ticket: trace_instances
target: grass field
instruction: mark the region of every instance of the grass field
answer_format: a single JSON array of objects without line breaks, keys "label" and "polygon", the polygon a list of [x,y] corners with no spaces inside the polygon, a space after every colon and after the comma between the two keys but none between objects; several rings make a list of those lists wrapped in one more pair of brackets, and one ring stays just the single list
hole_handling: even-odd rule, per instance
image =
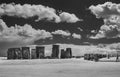
[{"label": "grass field", "polygon": [[0,77],[120,77],[120,62],[113,62],[115,61],[114,58],[110,60],[104,59],[100,60],[100,62],[86,61],[82,59],[60,59],[62,60],[58,59],[41,59],[37,60],[39,59],[31,60],[6,60],[2,58],[0,61]]}]

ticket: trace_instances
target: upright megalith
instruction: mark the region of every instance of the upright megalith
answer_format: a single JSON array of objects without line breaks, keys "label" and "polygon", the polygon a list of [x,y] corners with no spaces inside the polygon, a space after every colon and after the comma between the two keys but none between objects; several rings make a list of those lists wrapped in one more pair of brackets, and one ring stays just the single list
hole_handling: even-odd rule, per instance
[{"label": "upright megalith", "polygon": [[72,49],[70,48],[66,48],[66,53],[65,51],[66,58],[72,58]]},{"label": "upright megalith", "polygon": [[13,48],[9,48],[7,52],[7,59],[14,59],[14,52]]},{"label": "upright megalith", "polygon": [[52,58],[59,58],[59,45],[53,45],[52,50],[52,56],[51,54]]},{"label": "upright megalith", "polygon": [[65,54],[65,50],[63,49],[61,49],[61,56],[60,54],[61,57],[59,58],[63,58],[62,59],[66,57]]},{"label": "upright megalith", "polygon": [[22,47],[22,58],[25,59],[30,59],[30,47]]},{"label": "upright megalith", "polygon": [[17,59],[21,59],[22,57],[21,49],[19,48],[14,48],[14,58]]},{"label": "upright megalith", "polygon": [[72,58],[72,49],[70,48],[66,48],[66,50],[62,49],[61,50],[61,58]]},{"label": "upright megalith", "polygon": [[9,48],[7,52],[7,59],[21,59],[22,57],[21,49],[19,48]]},{"label": "upright megalith", "polygon": [[31,58],[32,59],[36,59],[36,49],[31,49],[31,54],[30,52],[31,56],[30,54]]},{"label": "upright megalith", "polygon": [[41,46],[36,46],[36,56],[38,59],[41,58],[45,58],[45,47]]}]

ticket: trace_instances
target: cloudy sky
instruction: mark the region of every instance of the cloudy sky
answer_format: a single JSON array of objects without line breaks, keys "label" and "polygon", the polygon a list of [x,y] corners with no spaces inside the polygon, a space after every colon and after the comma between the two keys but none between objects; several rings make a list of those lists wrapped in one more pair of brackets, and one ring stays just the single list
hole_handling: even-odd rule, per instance
[{"label": "cloudy sky", "polygon": [[1,0],[0,3],[0,47],[1,49],[5,49],[6,45],[8,47],[25,45],[32,44],[53,44],[57,43],[72,44],[78,45],[89,44],[95,44],[95,45],[100,43],[107,44],[118,43],[120,38],[120,1],[118,0],[30,0]]}]

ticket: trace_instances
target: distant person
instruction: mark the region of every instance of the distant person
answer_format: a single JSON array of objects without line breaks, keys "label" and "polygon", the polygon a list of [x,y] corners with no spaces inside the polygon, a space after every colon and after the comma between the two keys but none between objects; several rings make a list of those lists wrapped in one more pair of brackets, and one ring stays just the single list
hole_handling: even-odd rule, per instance
[{"label": "distant person", "polygon": [[117,63],[119,60],[119,56],[117,52],[116,61]]},{"label": "distant person", "polygon": [[108,54],[107,58],[110,59],[110,54]]}]

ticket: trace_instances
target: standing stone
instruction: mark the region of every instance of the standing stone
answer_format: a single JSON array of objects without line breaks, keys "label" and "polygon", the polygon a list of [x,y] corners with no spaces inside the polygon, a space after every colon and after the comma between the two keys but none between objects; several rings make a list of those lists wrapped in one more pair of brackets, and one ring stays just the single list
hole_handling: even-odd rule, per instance
[{"label": "standing stone", "polygon": [[13,48],[9,48],[7,52],[7,59],[14,59],[14,52]]},{"label": "standing stone", "polygon": [[65,58],[65,50],[63,49],[61,49],[61,57],[62,59]]},{"label": "standing stone", "polygon": [[84,53],[84,60],[90,60],[90,54],[86,53],[85,55]]},{"label": "standing stone", "polygon": [[72,56],[72,52],[71,48],[66,48],[66,53],[65,51],[66,58],[71,58]]},{"label": "standing stone", "polygon": [[45,58],[45,47],[40,46],[36,46],[36,57],[39,58]]},{"label": "standing stone", "polygon": [[36,59],[36,49],[31,49],[31,59]]},{"label": "standing stone", "polygon": [[53,45],[52,50],[52,58],[59,58],[59,45]]},{"label": "standing stone", "polygon": [[22,47],[22,58],[25,59],[30,59],[30,48],[28,47]]},{"label": "standing stone", "polygon": [[90,54],[90,60],[93,61],[94,59],[94,54]]},{"label": "standing stone", "polygon": [[21,59],[22,57],[22,53],[20,48],[14,48],[14,59]]},{"label": "standing stone", "polygon": [[84,54],[84,60],[87,60],[87,54]]}]

